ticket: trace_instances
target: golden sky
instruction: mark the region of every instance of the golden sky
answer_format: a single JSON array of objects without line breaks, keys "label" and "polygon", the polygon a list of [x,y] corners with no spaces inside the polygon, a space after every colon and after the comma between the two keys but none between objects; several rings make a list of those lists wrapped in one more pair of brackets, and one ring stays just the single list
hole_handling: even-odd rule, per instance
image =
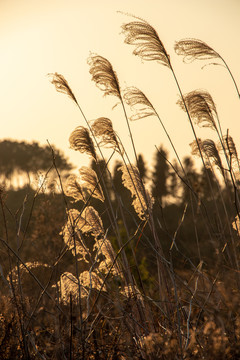
[{"label": "golden sky", "polygon": [[[176,104],[179,95],[171,73],[168,68],[153,62],[144,63],[138,58],[132,55],[133,48],[125,44],[120,25],[133,20],[116,11],[132,13],[147,20],[157,31],[171,58],[172,63],[184,93],[200,88],[208,90],[215,101],[224,133],[229,129],[240,152],[240,102],[230,76],[223,66],[210,66],[200,69],[206,62],[197,61],[191,64],[184,64],[181,57],[176,55],[173,48],[175,41],[188,37],[201,39],[218,52],[226,61],[240,87],[240,0],[120,0],[64,0],[0,0],[0,99],[1,140],[7,138],[30,141],[35,140],[45,145],[47,140],[63,150],[73,163],[80,167],[86,164],[87,158],[69,149],[68,137],[77,125],[85,125],[83,118],[74,103],[67,97],[56,92],[46,75],[53,72],[61,73],[67,79],[85,114],[89,120],[104,116],[111,119],[115,129],[122,139],[132,159],[132,151],[121,106],[112,109],[118,100],[113,97],[103,97],[103,93],[92,83],[87,59],[91,51],[107,58],[118,75],[121,87],[137,86],[144,92],[155,106],[171,137],[181,157],[190,154],[189,143],[194,139],[186,115]],[[146,118],[130,124],[138,153],[142,153],[151,164],[156,145],[164,144],[170,151],[170,146],[158,121],[154,118]],[[198,136],[216,138],[213,132],[196,128]]]}]

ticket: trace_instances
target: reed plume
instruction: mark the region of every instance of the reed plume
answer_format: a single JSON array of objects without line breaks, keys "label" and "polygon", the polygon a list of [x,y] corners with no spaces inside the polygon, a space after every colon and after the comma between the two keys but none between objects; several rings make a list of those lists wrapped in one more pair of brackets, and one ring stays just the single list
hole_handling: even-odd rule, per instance
[{"label": "reed plume", "polygon": [[[131,108],[135,108],[136,112],[133,116],[130,117],[130,120],[134,121],[143,118],[150,116],[157,116],[156,112],[153,106],[146,96],[142,91],[135,87],[129,87],[125,89],[123,97],[129,107],[130,106]],[[137,108],[138,105],[142,105],[144,106],[138,109]]]},{"label": "reed plume", "polygon": [[82,260],[87,263],[90,261],[87,259],[87,255],[89,255],[89,252],[87,248],[84,244],[82,240],[83,226],[84,228],[85,223],[84,219],[82,219],[78,210],[74,209],[70,209],[68,212],[68,217],[67,221],[63,227],[62,231],[61,231],[60,235],[62,235],[65,243],[71,251],[74,256],[76,255],[78,259],[78,260]]},{"label": "reed plume", "polygon": [[131,194],[133,198],[132,206],[133,204],[134,208],[140,219],[145,219],[149,216],[147,216],[147,211],[152,209],[153,202],[149,194],[144,188],[140,175],[138,168],[136,166],[129,164],[121,166],[118,170],[122,170],[122,178],[123,184],[127,189],[131,191]]},{"label": "reed plume", "polygon": [[117,135],[113,128],[113,127],[112,123],[110,119],[104,117],[100,117],[93,122],[91,127],[95,137],[100,139],[99,145],[102,146],[108,147],[113,149],[122,155],[124,154],[123,148]]},{"label": "reed plume", "polygon": [[103,283],[102,279],[93,271],[83,271],[80,275],[79,277],[81,285],[86,289],[87,287],[87,290],[92,288],[97,290],[100,291],[107,291],[106,287]]},{"label": "reed plume", "polygon": [[[68,272],[63,272],[65,273],[61,274],[60,279],[57,283],[57,288],[59,289],[61,302],[65,305],[68,305],[70,302],[70,297],[72,297],[72,301],[76,303],[78,302],[79,294],[79,285],[78,280],[72,273]],[[81,297],[85,298],[88,294],[87,291],[83,288],[81,288]]]},{"label": "reed plume", "polygon": [[75,251],[79,261],[80,260],[84,260],[85,262],[89,262],[86,257],[89,253],[88,248],[84,245],[82,234],[90,234],[96,239],[104,237],[104,230],[102,221],[97,211],[91,206],[87,206],[80,212],[76,209],[70,209],[68,212],[68,219],[63,228],[60,234],[64,236],[63,237],[64,241],[68,247],[72,252],[75,256]]},{"label": "reed plume", "polygon": [[90,72],[92,75],[92,79],[101,90],[104,91],[104,95],[114,95],[119,99],[122,106],[127,125],[135,157],[137,162],[137,155],[133,138],[129,123],[129,122],[125,107],[121,94],[119,82],[117,76],[112,67],[109,61],[101,56],[96,55],[92,56],[88,59],[88,63],[90,66]]},{"label": "reed plume", "polygon": [[90,65],[90,69],[89,71],[92,76],[92,79],[96,84],[99,89],[103,91],[105,96],[107,95],[111,95],[116,96],[120,99],[121,97],[120,92],[120,88],[117,76],[112,67],[112,66],[109,61],[105,58],[101,56],[97,55],[93,55],[88,58],[88,64]]},{"label": "reed plume", "polygon": [[79,170],[79,172],[80,176],[79,175],[81,185],[89,194],[89,195],[94,197],[102,202],[105,200],[102,188],[99,182],[96,172],[92,169],[88,167],[84,166],[82,166]]},{"label": "reed plume", "polygon": [[183,56],[183,61],[186,62],[191,62],[195,60],[203,60],[214,59],[218,58],[221,59],[220,55],[213,49],[208,45],[202,41],[196,39],[190,38],[188,39],[183,39],[175,43],[174,49],[177,54]]},{"label": "reed plume", "polygon": [[95,150],[95,148],[88,129],[82,126],[78,126],[71,134],[69,138],[70,147],[76,151],[78,151],[81,153],[85,153],[96,161],[97,160],[97,156]]},{"label": "reed plume", "polygon": [[[230,69],[225,61],[219,53],[218,53],[208,45],[202,41],[201,40],[189,38],[190,39],[183,39],[175,43],[175,44],[174,48],[176,53],[183,56],[183,61],[186,62],[191,62],[195,60],[202,60],[217,59],[221,60],[229,73],[231,77],[239,97],[240,99],[240,93],[237,85],[232,73],[231,73]],[[218,63],[211,63],[214,65],[221,65]]]},{"label": "reed plume", "polygon": [[82,212],[83,213],[78,213],[77,221],[77,225],[80,232],[83,233],[89,233],[93,235],[95,237],[100,237],[104,235],[104,230],[102,221],[97,211],[91,206],[86,206]]},{"label": "reed plume", "polygon": [[65,191],[66,195],[73,197],[77,201],[82,200],[85,204],[89,198],[93,196],[103,202],[104,202],[104,195],[96,173],[94,170],[83,165],[79,170],[79,176],[73,174],[68,177],[66,183],[65,187]]},{"label": "reed plume", "polygon": [[103,260],[101,260],[98,266],[99,271],[103,273],[107,274],[110,268],[111,268],[111,274],[115,276],[120,274],[120,266],[118,262],[116,260],[114,266],[112,266],[116,256],[116,254],[113,248],[111,243],[108,239],[104,238],[95,242],[94,246],[94,250],[97,250],[97,256],[98,258],[100,254],[101,256],[102,254]]},{"label": "reed plume", "polygon": [[184,111],[186,111],[185,104],[191,117],[196,124],[202,127],[207,127],[212,129],[217,130],[217,127],[215,122],[215,118],[217,118],[217,112],[215,104],[211,96],[207,91],[201,90],[196,90],[184,95],[184,99],[181,99],[177,102]]},{"label": "reed plume", "polygon": [[80,177],[74,174],[72,174],[68,176],[65,186],[65,191],[66,195],[74,198],[76,202],[77,201],[82,201],[85,203],[87,200],[87,198],[84,190],[81,185],[81,181]]},{"label": "reed plume", "polygon": [[239,161],[238,156],[237,150],[234,142],[233,138],[227,134],[227,135],[224,136],[223,139],[226,151],[227,149],[229,156],[229,157],[233,157],[236,161]]},{"label": "reed plume", "polygon": [[[168,67],[171,71],[177,86],[179,92],[192,129],[195,139],[198,139],[194,128],[193,123],[183,96],[182,91],[173,68],[171,64],[169,56],[155,29],[151,26],[144,20],[137,18],[141,22],[137,21],[126,24],[122,26],[124,34],[126,35],[125,39],[125,43],[133,45],[136,45],[136,49],[134,50],[134,54],[140,56],[143,60],[150,61],[157,61],[161,64]],[[202,159],[204,165],[204,160],[201,154],[201,150],[199,147],[199,151]],[[171,143],[175,152],[173,144]],[[166,129],[164,128],[164,129],[166,133]]]},{"label": "reed plume", "polygon": [[89,272],[84,270],[79,277],[79,281],[73,274],[69,272],[65,272],[61,275],[60,279],[57,284],[57,286],[60,291],[60,300],[64,305],[68,305],[70,302],[70,296],[72,297],[72,301],[76,303],[78,302],[79,294],[79,284],[81,287],[81,298],[83,299],[88,297],[90,289],[94,289],[98,290],[102,289],[102,291],[106,291],[106,287],[104,284],[102,287],[102,281],[97,274],[93,271]]},{"label": "reed plume", "polygon": [[138,56],[146,61],[150,61],[154,60],[159,62],[165,66],[170,67],[169,55],[167,54],[166,50],[157,33],[155,29],[151,26],[143,19],[138,19],[141,21],[135,21],[122,25],[122,29],[125,36],[125,43],[135,46],[135,51],[134,49],[133,54]]},{"label": "reed plume", "polygon": [[198,138],[199,139],[193,141],[190,145],[192,149],[192,154],[195,155],[199,156],[199,146],[203,154],[205,161],[206,159],[205,165],[208,169],[212,167],[211,165],[215,165],[219,169],[223,176],[224,177],[225,176],[224,171],[224,170],[219,152],[216,145],[214,141],[210,139],[202,140]]},{"label": "reed plume", "polygon": [[[147,97],[142,91],[135,87],[129,87],[125,89],[123,97],[126,102],[131,108],[135,110],[135,114],[130,117],[130,120],[134,121],[137,120],[150,116],[156,116],[160,123],[173,149],[184,174],[184,171],[183,166],[174,145],[168,132],[164,124],[159,115],[152,104]],[[143,107],[140,106],[143,105]]]},{"label": "reed plume", "polygon": [[78,103],[67,81],[64,77],[63,75],[56,73],[52,73],[47,75],[51,77],[51,82],[55,87],[58,92],[65,94],[68,96],[78,105]]},{"label": "reed plume", "polygon": [[224,150],[227,155],[229,160],[229,164],[230,170],[233,170],[236,180],[240,180],[240,164],[238,156],[238,154],[233,138],[227,134],[228,135],[223,136],[223,141],[221,142],[219,142],[218,147],[219,151],[220,151]]}]

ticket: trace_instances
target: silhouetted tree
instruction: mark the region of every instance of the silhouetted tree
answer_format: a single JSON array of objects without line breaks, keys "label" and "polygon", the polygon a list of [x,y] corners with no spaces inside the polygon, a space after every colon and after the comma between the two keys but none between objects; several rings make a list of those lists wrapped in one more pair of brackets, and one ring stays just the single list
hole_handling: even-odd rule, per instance
[{"label": "silhouetted tree", "polygon": [[201,198],[206,201],[209,201],[213,199],[213,195],[214,196],[216,200],[216,194],[220,193],[219,192],[219,186],[220,186],[219,182],[214,173],[211,169],[207,168],[206,169],[202,168],[201,170],[200,177],[200,184],[201,188],[200,189]]},{"label": "silhouetted tree", "polygon": [[155,156],[155,164],[154,169],[152,175],[152,194],[154,198],[162,204],[162,200],[164,196],[165,198],[169,193],[167,182],[169,175],[169,165],[166,160],[168,156],[167,152],[166,152],[162,146],[160,146],[159,150],[156,151]]},{"label": "silhouetted tree", "polygon": [[180,169],[178,164],[176,160],[172,163],[173,166],[174,167],[169,170],[169,187],[168,191],[171,196],[176,199],[178,198],[180,194],[179,191],[179,184],[180,178],[179,180],[178,174],[180,174]]},{"label": "silhouetted tree", "polygon": [[147,171],[146,164],[142,155],[140,153],[137,158],[137,163],[140,175],[140,176],[143,181],[147,179]]},{"label": "silhouetted tree", "polygon": [[[183,166],[185,170],[186,176],[184,176],[187,184],[188,182],[192,189],[196,194],[200,195],[201,186],[200,181],[200,176],[198,172],[196,170],[194,166],[194,162],[191,157],[186,156],[183,160]],[[189,202],[190,198],[190,189],[186,184],[182,183],[183,189],[182,198],[182,202],[184,203]]]},{"label": "silhouetted tree", "polygon": [[[11,181],[12,177],[16,174],[25,174],[35,173],[39,171],[45,171],[49,169],[53,163],[52,155],[52,151],[48,145],[40,146],[37,142],[29,143],[24,141],[20,142],[12,140],[4,140],[0,142],[0,173],[2,177]],[[59,170],[69,170],[73,167],[65,157],[63,153],[59,150],[52,146],[54,153],[55,161],[57,166]]]}]

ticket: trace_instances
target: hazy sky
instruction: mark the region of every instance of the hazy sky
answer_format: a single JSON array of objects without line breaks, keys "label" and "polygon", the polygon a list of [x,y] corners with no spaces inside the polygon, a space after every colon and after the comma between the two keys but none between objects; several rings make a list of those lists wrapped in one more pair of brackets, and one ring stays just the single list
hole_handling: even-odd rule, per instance
[{"label": "hazy sky", "polygon": [[[176,105],[179,95],[170,70],[162,65],[152,62],[143,63],[139,58],[132,55],[133,47],[125,44],[120,25],[133,20],[116,11],[132,13],[147,20],[157,31],[169,54],[181,86],[184,93],[200,88],[207,89],[215,100],[224,134],[229,127],[240,152],[240,102],[230,76],[223,66],[208,66],[201,70],[205,62],[200,61],[185,65],[180,57],[176,55],[173,48],[175,41],[188,37],[201,39],[216,50],[226,61],[240,87],[240,0],[105,0],[0,0],[0,81],[1,103],[0,108],[1,140],[7,138],[30,141],[35,140],[45,145],[47,139],[65,152],[72,162],[80,166],[86,164],[86,157],[69,149],[68,137],[77,125],[86,126],[77,107],[67,96],[57,93],[47,77],[48,73],[57,72],[63,74],[69,83],[85,114],[89,120],[104,116],[111,119],[115,128],[131,155],[132,151],[121,107],[112,108],[118,100],[113,97],[106,98],[91,80],[86,60],[91,52],[104,56],[111,62],[118,76],[122,88],[133,85],[139,87],[148,97],[155,106],[171,137],[181,157],[190,153],[189,143],[194,139],[185,113]],[[155,145],[164,144],[170,151],[170,146],[156,118],[147,118],[130,123],[137,149],[151,165]],[[213,132],[197,129],[198,137],[215,137]]]}]

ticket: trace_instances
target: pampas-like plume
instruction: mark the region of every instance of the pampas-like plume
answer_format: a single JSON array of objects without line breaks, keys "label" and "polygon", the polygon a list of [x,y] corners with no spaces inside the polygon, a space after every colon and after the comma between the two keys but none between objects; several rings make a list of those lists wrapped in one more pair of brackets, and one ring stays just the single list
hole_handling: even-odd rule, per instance
[{"label": "pampas-like plume", "polygon": [[191,148],[191,153],[193,156],[200,157],[200,150],[202,153],[202,157],[203,155],[205,167],[212,170],[212,166],[210,160],[206,154],[205,153],[203,148],[203,144],[201,139],[199,138],[198,137],[196,141],[195,139],[192,143],[189,144]]},{"label": "pampas-like plume", "polygon": [[96,238],[104,236],[104,230],[103,226],[102,221],[97,211],[91,206],[86,206],[81,214],[77,209],[70,209],[68,212],[68,219],[61,233],[63,236],[64,241],[73,254],[74,256],[76,249],[76,254],[79,260],[84,260],[85,262],[89,262],[86,257],[89,253],[88,249],[87,249],[82,240],[82,234],[86,233],[90,233]]},{"label": "pampas-like plume", "polygon": [[205,165],[207,166],[205,167],[211,168],[211,164],[215,165],[219,168],[224,178],[224,171],[221,159],[217,148],[214,141],[210,139],[203,140],[199,139],[198,140],[198,146],[196,140],[193,141],[190,145],[192,149],[192,154],[195,155],[200,156],[199,151],[199,146],[201,150],[204,157],[206,161]]},{"label": "pampas-like plume", "polygon": [[133,121],[136,120],[150,116],[156,116],[156,112],[151,103],[142,91],[135,87],[129,87],[125,89],[123,97],[127,104],[132,108],[136,106],[137,105],[143,105],[143,107],[139,109],[136,109],[136,114],[135,114],[129,119]]},{"label": "pampas-like plume", "polygon": [[95,237],[103,236],[104,232],[103,224],[101,219],[97,211],[91,206],[86,206],[88,207],[85,207],[78,221],[78,225],[80,229],[83,233],[90,233]]},{"label": "pampas-like plume", "polygon": [[195,140],[191,143],[189,144],[191,148],[191,151],[192,155],[196,156],[200,156],[199,151],[199,146],[202,152],[202,141],[199,137],[196,142],[196,140]]},{"label": "pampas-like plume", "polygon": [[[94,249],[97,250],[97,257],[101,254],[104,258],[99,264],[98,268],[100,272],[107,273],[112,265],[114,260],[116,256],[116,254],[112,246],[110,241],[108,239],[104,238],[97,241],[94,245]],[[117,261],[115,263],[111,270],[112,275],[119,275],[120,273],[120,267]]]},{"label": "pampas-like plume", "polygon": [[76,303],[78,301],[79,291],[79,284],[80,282],[81,288],[81,298],[86,298],[89,293],[89,289],[95,289],[99,291],[102,287],[102,291],[106,291],[106,286],[102,286],[103,282],[96,273],[92,271],[90,274],[88,271],[84,271],[79,275],[79,280],[71,273],[65,272],[61,275],[60,280],[57,285],[60,290],[60,299],[63,304],[67,305],[70,301],[70,293],[72,297],[72,301]]},{"label": "pampas-like plume", "polygon": [[236,178],[236,180],[240,180],[240,165],[237,150],[234,142],[232,137],[227,134],[228,135],[223,136],[223,145],[222,143],[219,142],[218,147],[219,151],[223,150],[222,148],[222,144],[224,147],[225,152],[228,154],[229,159],[229,163],[233,171]]},{"label": "pampas-like plume", "polygon": [[104,95],[112,95],[116,96],[120,99],[121,99],[120,90],[120,88],[117,76],[112,67],[112,66],[108,60],[101,56],[97,55],[93,55],[88,58],[88,64],[90,65],[90,69],[89,71],[92,76],[92,79],[96,84],[104,93]]},{"label": "pampas-like plume", "polygon": [[68,212],[68,219],[63,228],[61,233],[59,234],[63,235],[64,242],[65,242],[71,252],[75,257],[75,251],[78,258],[78,260],[82,260],[86,262],[89,262],[87,258],[86,257],[89,253],[82,240],[82,236],[81,236],[85,222],[81,217],[79,211],[75,209],[70,209]]},{"label": "pampas-like plume", "polygon": [[48,74],[52,79],[51,78],[51,82],[55,87],[57,91],[67,95],[68,96],[77,104],[78,104],[76,99],[71,89],[63,75],[56,73]]},{"label": "pampas-like plume", "polygon": [[96,172],[92,169],[88,167],[84,166],[82,166],[79,170],[80,177],[80,181],[82,188],[86,189],[90,196],[92,196],[98,199],[103,202],[105,200],[101,185],[100,185]]},{"label": "pampas-like plume", "polygon": [[65,191],[66,195],[73,197],[77,201],[81,200],[86,204],[87,198],[92,196],[98,199],[104,203],[104,195],[100,183],[99,183],[97,175],[93,169],[84,166],[79,169],[80,176],[73,174],[68,177],[65,187]]},{"label": "pampas-like plume", "polygon": [[[195,59],[200,60],[216,59],[220,59],[228,71],[231,77],[238,94],[238,95],[240,99],[240,93],[236,82],[230,69],[225,61],[221,56],[221,55],[214,50],[212,48],[202,41],[195,39],[184,39],[177,42],[175,44],[175,50],[178,55],[183,55],[183,61],[186,62],[191,62],[195,60]],[[215,65],[219,65],[221,64],[217,63],[214,62],[211,64]]]},{"label": "pampas-like plume", "polygon": [[92,140],[88,129],[82,126],[78,126],[71,134],[69,138],[70,147],[76,151],[78,151],[82,153],[85,153],[91,157],[96,161],[97,158],[94,145]]},{"label": "pampas-like plume", "polygon": [[111,148],[112,148],[121,154],[123,154],[123,149],[120,142],[119,143],[118,137],[113,128],[111,120],[107,118],[103,117],[96,119],[92,124],[92,130],[95,136],[100,138],[101,139],[99,145],[105,146]]},{"label": "pampas-like plume", "polygon": [[92,272],[84,271],[80,274],[80,276],[79,277],[81,285],[85,288],[91,289],[90,288],[98,290],[98,291],[102,289],[102,291],[107,291],[106,287],[104,284],[102,288],[103,281],[95,272],[91,271]]},{"label": "pampas-like plume", "polygon": [[187,39],[183,39],[177,42],[176,42],[174,47],[175,51],[178,55],[182,55],[183,57],[184,62],[191,62],[197,59],[198,60],[205,60],[217,58],[221,58],[219,54],[204,42],[196,39],[192,39],[191,38]]},{"label": "pampas-like plume", "polygon": [[[68,272],[63,272],[65,273],[61,274],[60,281],[58,281],[57,286],[60,290],[60,298],[61,302],[65,305],[68,305],[70,301],[70,294],[73,302],[76,303],[78,302],[79,290],[79,284],[77,279],[73,274]],[[88,296],[88,293],[86,289],[82,288],[81,289],[81,297],[83,298]]]},{"label": "pampas-like plume", "polygon": [[223,141],[225,149],[228,153],[230,157],[234,157],[237,161],[238,159],[238,155],[236,147],[232,137],[228,135],[224,135],[226,136],[223,136]]},{"label": "pampas-like plume", "polygon": [[134,198],[132,204],[133,205],[136,212],[141,219],[146,219],[147,217],[147,209],[151,210],[153,205],[152,200],[149,194],[143,187],[143,186],[139,172],[138,168],[133,165],[129,164],[121,166],[118,170],[122,170],[122,178],[124,186],[131,191],[132,197]]},{"label": "pampas-like plume", "polygon": [[133,54],[139,56],[144,60],[148,61],[155,60],[161,63],[161,64],[170,68],[170,62],[169,57],[155,29],[144,20],[138,19],[142,21],[135,21],[122,25],[123,32],[125,35],[125,43],[136,46],[135,51],[134,49]]},{"label": "pampas-like plume", "polygon": [[86,196],[85,192],[81,185],[81,181],[80,177],[74,174],[71,174],[67,179],[65,187],[65,191],[66,195],[74,198],[76,202],[77,201],[82,201],[85,203],[87,199]]},{"label": "pampas-like plume", "polygon": [[[99,215],[97,211],[91,206],[86,206],[81,214],[77,209],[70,209],[68,212],[68,217],[69,215],[68,221],[63,230],[64,239],[67,244],[70,240],[70,246],[72,249],[73,243],[73,237],[74,233],[78,235],[81,240],[81,233],[91,233],[94,237],[103,236],[104,232],[103,224]],[[66,240],[65,238],[66,235]]]},{"label": "pampas-like plume", "polygon": [[[208,127],[212,129],[217,130],[217,129],[214,117],[217,117],[217,112],[216,107],[213,100],[211,96],[207,91],[201,90],[196,90],[184,95],[184,100],[191,118],[194,120],[197,125],[204,127]],[[182,99],[177,102],[183,110],[186,111],[184,103]]]}]

